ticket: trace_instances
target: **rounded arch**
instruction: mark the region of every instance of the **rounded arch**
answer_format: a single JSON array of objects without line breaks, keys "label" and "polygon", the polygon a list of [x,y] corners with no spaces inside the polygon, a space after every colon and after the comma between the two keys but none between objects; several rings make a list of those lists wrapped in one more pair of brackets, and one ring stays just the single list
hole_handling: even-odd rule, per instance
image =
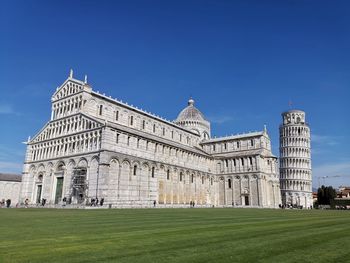
[{"label": "rounded arch", "polygon": [[38,165],[38,170],[37,168],[39,174],[39,172],[44,172],[45,170],[45,165],[41,163],[41,164]]},{"label": "rounded arch", "polygon": [[191,131],[197,134],[198,135],[200,135],[200,131],[198,130],[199,129],[193,128],[189,131]]},{"label": "rounded arch", "polygon": [[39,171],[35,177],[35,181],[38,183],[42,183],[43,181],[43,176],[44,178],[43,172],[40,171],[40,173]]},{"label": "rounded arch", "polygon": [[76,165],[76,163],[74,159],[70,159],[68,162],[68,166],[71,167],[77,166]]},{"label": "rounded arch", "polygon": [[77,166],[80,167],[88,167],[88,162],[86,158],[83,157],[79,159]]},{"label": "rounded arch", "polygon": [[47,165],[47,169],[52,169],[54,165],[52,162],[49,162]]},{"label": "rounded arch", "polygon": [[46,170],[48,175],[51,176],[53,170],[54,164],[51,162],[49,162],[46,166]]},{"label": "rounded arch", "polygon": [[29,169],[29,173],[31,174],[35,173],[36,169],[36,166],[33,164],[32,164]]},{"label": "rounded arch", "polygon": [[93,107],[94,107],[98,104],[97,103],[95,99],[90,99],[88,102],[88,106]]},{"label": "rounded arch", "polygon": [[136,160],[133,160],[132,162],[132,166],[137,165],[138,167],[141,166],[141,165],[140,161]]},{"label": "rounded arch", "polygon": [[150,165],[151,166],[156,168],[157,170],[159,165],[156,163],[156,162],[151,162]]},{"label": "rounded arch", "polygon": [[146,169],[147,171],[147,169],[150,170],[150,164],[149,166],[148,162],[143,162],[142,164],[142,168]]},{"label": "rounded arch", "polygon": [[120,162],[118,158],[114,157],[111,158],[109,163],[112,164],[117,164],[119,167],[120,163]]},{"label": "rounded arch", "polygon": [[122,162],[122,166],[124,167],[129,166],[127,167],[131,167],[131,163],[128,159],[124,159]]},{"label": "rounded arch", "polygon": [[96,156],[91,157],[91,159],[90,163],[95,162],[93,161],[99,162],[99,157],[95,155]]},{"label": "rounded arch", "polygon": [[55,166],[55,171],[60,171],[65,169],[65,162],[61,160],[57,162]]}]

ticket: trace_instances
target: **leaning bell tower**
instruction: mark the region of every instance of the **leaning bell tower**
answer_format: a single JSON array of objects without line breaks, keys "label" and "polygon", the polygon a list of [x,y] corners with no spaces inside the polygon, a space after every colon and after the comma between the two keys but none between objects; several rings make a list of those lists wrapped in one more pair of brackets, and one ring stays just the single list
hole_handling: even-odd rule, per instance
[{"label": "leaning bell tower", "polygon": [[313,204],[312,197],[312,180],[310,136],[310,129],[305,119],[305,112],[298,110],[290,110],[282,113],[283,122],[280,126],[279,130],[280,134],[280,183],[282,199],[282,204],[288,207],[289,206],[306,208],[310,208]]}]

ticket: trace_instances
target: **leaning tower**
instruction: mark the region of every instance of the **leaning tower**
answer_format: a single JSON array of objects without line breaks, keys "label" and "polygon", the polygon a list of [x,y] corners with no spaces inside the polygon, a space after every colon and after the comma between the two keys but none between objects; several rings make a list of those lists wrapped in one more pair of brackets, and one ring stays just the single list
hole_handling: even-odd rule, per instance
[{"label": "leaning tower", "polygon": [[291,110],[286,112],[282,113],[283,124],[279,127],[280,135],[280,184],[282,199],[282,204],[288,206],[301,206],[304,208],[308,208],[313,205],[312,192],[312,177],[311,162],[310,139],[310,129],[305,120],[305,112],[298,110]]}]

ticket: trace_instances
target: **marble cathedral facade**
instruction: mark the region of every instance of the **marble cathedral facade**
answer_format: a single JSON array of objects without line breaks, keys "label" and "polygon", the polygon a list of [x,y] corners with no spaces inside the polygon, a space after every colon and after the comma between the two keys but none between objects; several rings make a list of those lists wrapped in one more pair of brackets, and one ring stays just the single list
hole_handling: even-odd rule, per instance
[{"label": "marble cathedral facade", "polygon": [[28,139],[20,197],[22,203],[26,198],[33,204],[45,199],[47,204],[61,204],[63,199],[72,204],[87,204],[94,198],[104,199],[104,204],[114,207],[150,207],[156,202],[157,206],[177,207],[186,206],[192,201],[198,206],[232,206],[265,207],[276,208],[281,202],[280,188],[276,157],[272,154],[270,140],[266,130],[221,138],[211,138],[210,124],[194,105],[194,101],[190,99],[187,107],[182,110],[175,121],[167,121],[162,118],[92,90],[87,82],[75,79],[71,70],[70,75],[52,96],[52,111],[51,118],[33,139]]}]

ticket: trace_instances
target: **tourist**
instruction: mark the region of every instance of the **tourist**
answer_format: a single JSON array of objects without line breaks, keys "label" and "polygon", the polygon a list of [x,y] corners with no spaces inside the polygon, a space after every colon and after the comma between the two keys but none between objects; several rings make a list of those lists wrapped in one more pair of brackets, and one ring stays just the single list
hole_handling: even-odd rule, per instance
[{"label": "tourist", "polygon": [[155,208],[156,206],[156,200],[154,200],[153,205]]},{"label": "tourist", "polygon": [[7,199],[6,202],[6,207],[9,208],[10,208],[11,203],[11,199]]},{"label": "tourist", "polygon": [[100,206],[103,206],[104,200],[104,199],[103,197],[100,201]]}]

